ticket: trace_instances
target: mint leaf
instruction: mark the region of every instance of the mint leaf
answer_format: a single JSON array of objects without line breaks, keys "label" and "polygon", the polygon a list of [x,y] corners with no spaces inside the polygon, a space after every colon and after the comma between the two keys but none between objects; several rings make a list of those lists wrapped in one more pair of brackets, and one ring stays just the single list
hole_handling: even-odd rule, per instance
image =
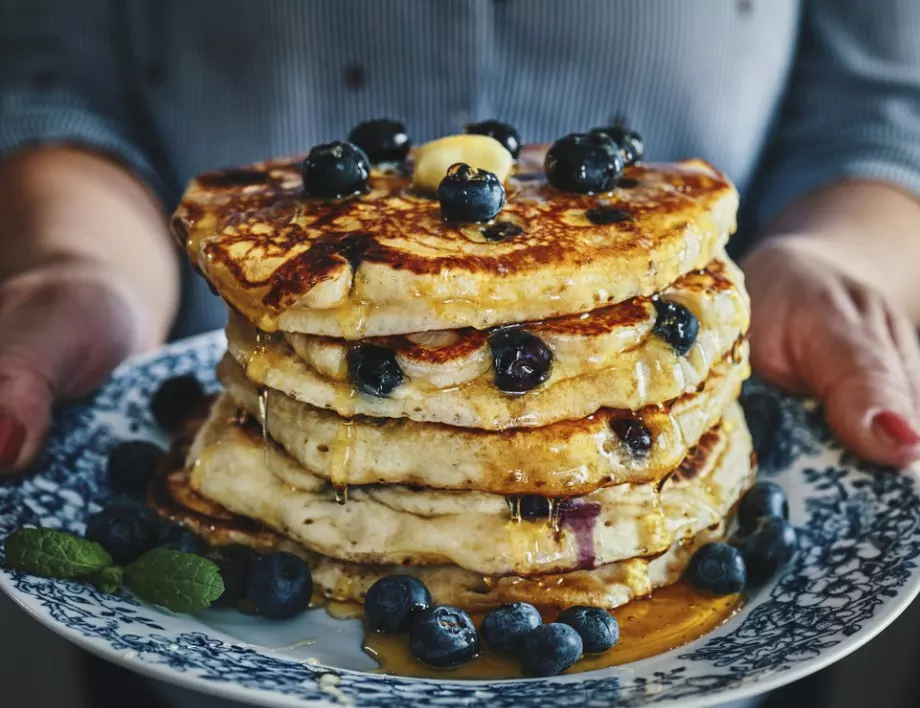
[{"label": "mint leaf", "polygon": [[178,613],[194,613],[205,609],[223,593],[224,585],[216,564],[199,556],[161,547],[150,550],[125,568],[125,577],[128,585],[137,597],[149,603],[159,605]]},{"label": "mint leaf", "polygon": [[78,578],[101,570],[113,564],[111,557],[99,544],[65,532],[44,528],[22,528],[5,538],[4,546],[7,566],[12,569],[23,571],[37,576],[63,579]]},{"label": "mint leaf", "polygon": [[102,592],[110,594],[115,593],[122,585],[124,573],[124,569],[119,566],[110,566],[88,576],[88,580],[98,589]]}]

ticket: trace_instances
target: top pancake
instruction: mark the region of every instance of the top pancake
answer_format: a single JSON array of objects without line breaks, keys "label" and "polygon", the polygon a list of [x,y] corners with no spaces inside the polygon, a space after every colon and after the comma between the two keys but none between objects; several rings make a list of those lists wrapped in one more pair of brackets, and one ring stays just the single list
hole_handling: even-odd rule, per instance
[{"label": "top pancake", "polygon": [[[495,221],[521,226],[521,234],[501,243],[486,240],[483,224],[445,224],[437,200],[415,192],[403,171],[373,169],[368,191],[355,197],[326,201],[304,197],[298,159],[280,160],[203,174],[191,182],[172,222],[174,232],[185,245],[193,263],[233,308],[261,330],[327,335],[349,339],[465,327],[481,328],[578,313],[659,291],[684,274],[707,265],[724,246],[735,225],[738,196],[728,178],[700,160],[627,168],[618,188],[602,196],[565,193],[546,185],[541,166],[545,147],[526,147],[507,186],[507,203]],[[624,220],[604,226],[591,223],[584,212],[601,205],[623,211]]]}]

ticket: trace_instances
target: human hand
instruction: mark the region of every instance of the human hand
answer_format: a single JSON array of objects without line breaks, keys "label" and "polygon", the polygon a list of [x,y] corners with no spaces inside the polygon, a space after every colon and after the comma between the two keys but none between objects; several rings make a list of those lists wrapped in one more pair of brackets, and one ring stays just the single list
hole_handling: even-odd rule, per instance
[{"label": "human hand", "polygon": [[0,473],[23,469],[36,455],[47,432],[53,403],[87,394],[127,355],[159,344],[169,329],[178,296],[176,260],[161,207],[150,192],[120,165],[101,156],[69,149],[51,147],[24,152],[0,161],[0,317]]},{"label": "human hand", "polygon": [[814,394],[824,405],[829,425],[847,446],[864,459],[901,468],[920,458],[920,428],[917,421],[920,408],[920,342],[912,322],[876,290],[849,277],[811,248],[803,248],[794,236],[769,241],[750,255],[743,264],[752,301],[752,364],[765,377],[789,391]]},{"label": "human hand", "polygon": [[129,296],[106,268],[96,264],[66,262],[55,263],[19,274],[0,283],[0,471],[20,468],[35,456],[47,431],[53,402],[57,399],[69,399],[86,394],[99,384],[112,368],[132,351],[139,336]]}]

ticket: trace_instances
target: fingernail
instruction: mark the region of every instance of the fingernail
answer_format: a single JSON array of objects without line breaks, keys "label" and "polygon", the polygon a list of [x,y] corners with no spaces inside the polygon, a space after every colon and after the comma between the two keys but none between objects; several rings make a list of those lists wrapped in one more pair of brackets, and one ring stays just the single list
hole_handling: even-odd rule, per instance
[{"label": "fingernail", "polygon": [[26,436],[26,430],[24,425],[14,417],[7,415],[0,415],[0,469],[11,468],[19,459]]},{"label": "fingernail", "polygon": [[873,418],[872,425],[873,431],[892,445],[900,447],[913,446],[920,444],[920,436],[906,419],[893,411],[882,411]]}]

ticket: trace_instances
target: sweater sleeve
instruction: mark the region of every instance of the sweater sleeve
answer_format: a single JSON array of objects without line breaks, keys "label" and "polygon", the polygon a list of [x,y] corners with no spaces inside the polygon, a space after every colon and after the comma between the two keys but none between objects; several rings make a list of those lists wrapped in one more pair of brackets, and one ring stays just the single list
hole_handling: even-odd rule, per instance
[{"label": "sweater sleeve", "polygon": [[761,172],[753,213],[757,226],[762,226],[800,196],[845,179],[864,179],[888,182],[920,197],[920,8],[919,0],[804,0],[803,32],[787,98]]},{"label": "sweater sleeve", "polygon": [[125,80],[127,58],[119,54],[116,40],[117,22],[113,14],[114,3],[104,0],[5,0],[0,3],[0,157],[31,146],[51,144],[71,145],[103,154],[121,163],[146,183],[162,198],[166,195],[164,185],[143,146],[132,119],[134,110]]}]

